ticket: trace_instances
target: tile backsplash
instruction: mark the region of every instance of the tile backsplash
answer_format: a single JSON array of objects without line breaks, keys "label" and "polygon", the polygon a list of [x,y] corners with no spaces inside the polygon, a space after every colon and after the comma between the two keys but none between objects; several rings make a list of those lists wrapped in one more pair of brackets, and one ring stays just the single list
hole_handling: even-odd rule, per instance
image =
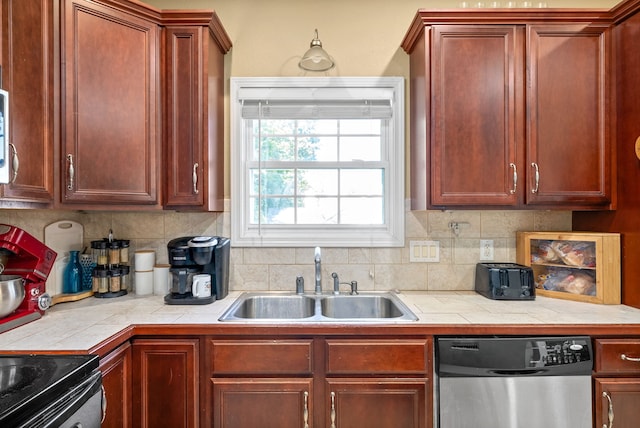
[{"label": "tile backsplash", "polygon": [[[338,272],[341,282],[358,281],[359,290],[472,290],[475,266],[480,256],[480,239],[494,240],[494,261],[515,262],[515,231],[571,231],[571,211],[460,211],[411,211],[406,213],[405,248],[322,248],[323,287],[327,290],[332,287],[331,272]],[[138,249],[155,249],[158,263],[167,263],[166,243],[176,237],[191,235],[209,235],[230,236],[231,213],[127,212],[33,210],[18,210],[0,209],[0,222],[14,225],[43,240],[45,226],[58,220],[73,220],[83,224],[85,245],[89,246],[89,241],[104,238],[112,228],[115,238],[131,240],[132,251]],[[231,248],[230,290],[295,290],[295,277],[300,275],[304,276],[307,290],[313,290],[314,268],[313,259],[315,243],[310,242],[308,248]],[[430,240],[439,242],[441,261],[433,263],[410,262],[409,245],[410,240]]]}]

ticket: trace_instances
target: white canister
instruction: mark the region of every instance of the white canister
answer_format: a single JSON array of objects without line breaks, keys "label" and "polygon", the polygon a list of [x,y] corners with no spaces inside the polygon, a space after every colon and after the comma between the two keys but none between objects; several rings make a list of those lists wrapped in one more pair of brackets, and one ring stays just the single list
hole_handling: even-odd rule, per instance
[{"label": "white canister", "polygon": [[134,279],[135,295],[149,295],[153,294],[154,287],[153,282],[154,278],[154,274],[153,270],[139,272],[135,271],[134,275]]},{"label": "white canister", "polygon": [[144,272],[149,271],[153,271],[155,263],[155,250],[137,250],[134,254],[134,267],[135,271]]},{"label": "white canister", "polygon": [[195,298],[207,298],[211,297],[211,275],[207,274],[198,274],[193,277],[192,286],[192,293]]},{"label": "white canister", "polygon": [[166,295],[169,291],[169,274],[170,264],[156,264],[153,269],[153,294],[158,295]]}]

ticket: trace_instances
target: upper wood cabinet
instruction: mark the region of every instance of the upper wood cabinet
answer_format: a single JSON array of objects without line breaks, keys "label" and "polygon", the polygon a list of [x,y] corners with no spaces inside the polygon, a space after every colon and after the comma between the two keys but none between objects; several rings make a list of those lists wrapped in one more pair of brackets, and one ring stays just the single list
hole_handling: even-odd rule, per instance
[{"label": "upper wood cabinet", "polygon": [[62,79],[64,87],[61,110],[63,120],[61,162],[62,204],[97,204],[160,205],[160,163],[161,159],[160,132],[160,76],[159,72],[160,52],[160,29],[157,23],[146,17],[143,13],[128,7],[128,2],[105,4],[87,0],[64,0],[64,15],[61,39]]},{"label": "upper wood cabinet", "polygon": [[2,0],[2,89],[9,91],[10,97],[8,129],[9,133],[9,141],[12,145],[9,162],[12,183],[0,185],[0,199],[2,206],[18,206],[25,203],[39,205],[52,203],[54,198],[54,146],[57,142],[57,110],[54,106],[58,88],[55,78],[57,74],[54,63],[54,44],[57,28],[57,15],[58,1],[42,0]]},{"label": "upper wood cabinet", "polygon": [[611,208],[614,202],[612,186],[613,156],[609,136],[610,24],[596,12],[545,12],[544,17],[535,11],[492,11],[490,15],[482,13],[420,10],[401,45],[410,54],[411,180],[412,209],[459,207],[596,209]]},{"label": "upper wood cabinet", "polygon": [[164,151],[165,155],[163,184],[164,188],[164,206],[168,208],[213,211],[222,211],[224,199],[224,143],[223,101],[224,81],[224,56],[231,46],[229,38],[215,13],[192,14],[166,16],[164,30],[164,88],[165,92],[164,115]]}]

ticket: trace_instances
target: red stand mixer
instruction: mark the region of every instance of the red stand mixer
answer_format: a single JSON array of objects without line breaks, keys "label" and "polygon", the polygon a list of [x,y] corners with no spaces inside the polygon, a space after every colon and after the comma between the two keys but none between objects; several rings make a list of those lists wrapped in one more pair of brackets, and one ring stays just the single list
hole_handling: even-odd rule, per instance
[{"label": "red stand mixer", "polygon": [[49,248],[40,241],[20,228],[5,224],[0,224],[0,258],[2,262],[0,266],[0,272],[5,279],[14,276],[21,277],[24,285],[24,298],[18,307],[12,312],[0,318],[0,333],[41,318],[50,305],[51,297],[46,293],[45,284],[57,256],[56,252]]}]

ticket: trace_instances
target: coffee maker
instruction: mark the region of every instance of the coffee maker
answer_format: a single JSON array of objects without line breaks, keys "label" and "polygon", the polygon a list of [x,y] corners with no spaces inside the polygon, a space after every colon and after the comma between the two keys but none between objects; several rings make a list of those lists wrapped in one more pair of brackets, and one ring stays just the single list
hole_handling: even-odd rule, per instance
[{"label": "coffee maker", "polygon": [[[171,240],[167,245],[170,268],[170,292],[164,298],[166,304],[177,305],[189,305],[208,304],[226,297],[228,293],[230,240],[224,237],[204,236],[187,236]],[[211,279],[211,291],[210,296],[203,297],[194,295],[192,288],[194,279],[198,274],[209,274]]]},{"label": "coffee maker", "polygon": [[18,307],[12,313],[0,318],[0,332],[4,332],[42,317],[51,304],[51,298],[46,292],[46,281],[58,254],[37,239],[20,228],[5,224],[0,224],[0,270],[3,275],[22,277],[24,285],[24,298]]}]

